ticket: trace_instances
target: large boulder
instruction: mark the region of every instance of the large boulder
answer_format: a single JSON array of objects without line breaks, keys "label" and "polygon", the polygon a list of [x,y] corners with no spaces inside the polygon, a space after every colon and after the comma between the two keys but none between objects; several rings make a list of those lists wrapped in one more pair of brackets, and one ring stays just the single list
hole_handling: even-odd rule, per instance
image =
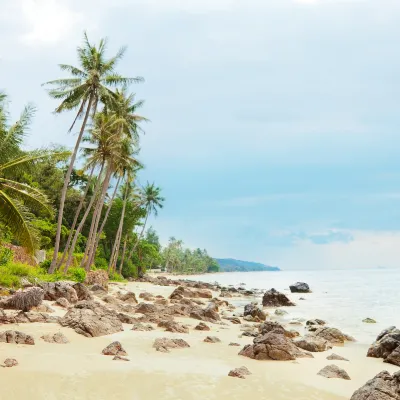
[{"label": "large boulder", "polygon": [[367,357],[383,358],[384,362],[387,362],[395,365],[400,366],[400,330],[393,326],[386,329],[379,334],[375,342],[372,344],[367,353]]},{"label": "large boulder", "polygon": [[297,282],[289,286],[291,293],[310,293],[311,291],[308,284],[303,282]]},{"label": "large boulder", "polygon": [[71,303],[77,303],[78,299],[78,296],[76,291],[70,283],[63,281],[57,282],[45,282],[40,285],[44,291],[44,299],[54,301],[61,297],[67,299]]},{"label": "large boulder", "polygon": [[86,276],[85,283],[88,285],[98,285],[105,289],[106,290],[108,289],[108,285],[109,277],[106,271],[104,270],[95,270],[97,271],[92,271],[88,272]]},{"label": "large boulder", "polygon": [[97,337],[123,331],[123,327],[116,311],[109,309],[97,302],[91,301],[84,301],[79,303],[73,308],[68,311],[63,318],[59,319],[62,326],[67,326],[73,328],[78,333],[88,337]]},{"label": "large boulder", "polygon": [[30,345],[34,345],[35,343],[34,338],[31,336],[19,331],[9,330],[7,331],[0,332],[0,342],[6,343],[25,344]]},{"label": "large boulder", "polygon": [[394,373],[392,377],[389,372],[383,371],[378,374],[372,379],[367,382],[366,384],[356,391],[355,391],[350,400],[400,400],[400,371]]},{"label": "large boulder", "polygon": [[262,301],[262,305],[265,307],[271,307],[290,306],[294,306],[295,304],[290,301],[288,297],[284,294],[279,292],[273,288],[264,293]]},{"label": "large boulder", "polygon": [[26,289],[22,291],[20,290],[14,293],[12,296],[4,298],[0,300],[0,308],[4,309],[8,309],[21,310],[25,312],[29,311],[33,308],[41,305],[44,297],[44,291],[40,288],[36,287],[32,287]]},{"label": "large boulder", "polygon": [[246,316],[250,315],[253,318],[257,319],[261,321],[265,321],[266,317],[267,317],[266,313],[257,306],[257,303],[251,303],[244,306],[244,314],[242,315]]},{"label": "large boulder", "polygon": [[342,345],[347,341],[354,341],[356,340],[352,337],[342,332],[338,329],[337,328],[325,327],[321,327],[316,330],[312,335],[314,336],[325,340],[333,345]]},{"label": "large boulder", "polygon": [[332,348],[332,347],[329,342],[324,339],[319,337],[309,336],[305,336],[305,337],[295,340],[294,343],[296,346],[304,350],[312,352],[322,352]]},{"label": "large boulder", "polygon": [[318,372],[318,375],[322,376],[326,378],[337,378],[346,380],[350,380],[351,379],[347,372],[333,364],[325,367]]},{"label": "large boulder", "polygon": [[243,356],[258,360],[273,360],[282,361],[295,360],[296,358],[307,357],[314,357],[310,354],[301,350],[292,343],[292,341],[282,334],[272,331],[266,334],[255,338],[252,345],[247,345],[240,351],[239,355],[243,355]]}]

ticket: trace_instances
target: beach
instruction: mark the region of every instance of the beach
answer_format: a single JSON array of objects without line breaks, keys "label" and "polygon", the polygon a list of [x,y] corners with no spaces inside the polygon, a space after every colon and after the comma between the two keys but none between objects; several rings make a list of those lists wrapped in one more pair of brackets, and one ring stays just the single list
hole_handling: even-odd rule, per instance
[{"label": "beach", "polygon": [[[0,330],[17,330],[32,335],[37,343],[33,346],[0,343],[0,362],[7,358],[16,358],[20,364],[15,368],[0,368],[0,381],[2,397],[17,399],[29,398],[35,400],[50,399],[158,399],[162,400],[183,399],[243,399],[249,397],[260,399],[297,399],[340,400],[349,399],[354,391],[382,370],[397,371],[399,367],[383,363],[381,359],[366,358],[368,344],[355,342],[346,344],[321,353],[313,353],[314,358],[300,358],[294,361],[260,361],[237,355],[241,348],[253,341],[252,337],[241,336],[241,324],[233,324],[226,320],[224,325],[206,322],[211,331],[193,330],[199,321],[192,318],[175,317],[175,321],[183,323],[189,327],[189,333],[171,333],[153,325],[155,329],[149,332],[133,331],[132,324],[124,324],[124,331],[104,336],[88,338],[56,323],[3,324]],[[109,284],[111,294],[121,290],[133,291],[138,298],[140,293],[146,292],[167,297],[175,290],[176,286],[161,286],[146,282]],[[181,338],[189,342],[190,348],[173,349],[168,353],[156,351],[153,347],[154,340],[161,337]],[[352,380],[329,379],[316,375],[320,369],[329,364],[334,364],[346,370]],[[128,354],[129,361],[114,361],[113,357],[103,355],[101,350],[114,341],[119,341]],[[63,345],[43,342],[40,338],[44,334],[62,332],[71,342]],[[228,377],[229,371],[245,365],[252,374],[243,379]],[[350,361],[329,361],[325,358],[333,352],[345,357]],[[251,302],[254,298],[226,298],[231,304]],[[218,343],[206,343],[202,340],[207,336],[216,336],[222,341]],[[268,309],[269,319],[281,321],[274,313],[274,309]],[[51,305],[60,317],[66,311]],[[290,328],[303,332],[304,324]],[[232,342],[239,343],[240,347],[228,345]],[[244,312],[238,306],[234,313]],[[220,292],[213,292],[215,298]],[[314,318],[323,316],[309,315]]]}]

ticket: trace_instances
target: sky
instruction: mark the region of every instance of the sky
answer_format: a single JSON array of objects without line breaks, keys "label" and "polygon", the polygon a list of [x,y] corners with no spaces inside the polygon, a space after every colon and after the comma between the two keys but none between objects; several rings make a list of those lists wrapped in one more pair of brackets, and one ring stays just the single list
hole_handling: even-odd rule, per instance
[{"label": "sky", "polygon": [[121,45],[128,45],[128,50],[118,70],[126,76],[144,76],[145,82],[132,87],[138,98],[146,101],[140,112],[152,121],[143,126],[146,132],[141,141],[141,160],[147,166],[139,180],[153,182],[162,187],[166,202],[158,217],[151,221],[165,244],[171,235],[182,239],[187,246],[205,248],[215,257],[228,257],[274,265],[286,270],[297,269],[400,267],[400,51],[400,1],[394,0],[0,0],[0,89],[4,89],[12,99],[11,112],[16,117],[26,102],[34,102],[38,111],[26,144],[28,148],[46,146],[51,142],[72,146],[76,136],[67,133],[73,114],[53,115],[57,103],[48,97],[41,83],[64,76],[58,67],[59,63],[76,64],[76,51],[85,29],[94,43],[106,35],[109,39],[108,54],[113,55]]}]

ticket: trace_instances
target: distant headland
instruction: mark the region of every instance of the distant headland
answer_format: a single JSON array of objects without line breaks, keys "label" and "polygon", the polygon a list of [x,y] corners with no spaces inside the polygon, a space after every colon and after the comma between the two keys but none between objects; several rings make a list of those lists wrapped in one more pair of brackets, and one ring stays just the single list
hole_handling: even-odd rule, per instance
[{"label": "distant headland", "polygon": [[239,260],[229,258],[221,259],[215,259],[218,264],[220,268],[220,272],[240,272],[261,271],[280,271],[280,268],[259,263]]}]

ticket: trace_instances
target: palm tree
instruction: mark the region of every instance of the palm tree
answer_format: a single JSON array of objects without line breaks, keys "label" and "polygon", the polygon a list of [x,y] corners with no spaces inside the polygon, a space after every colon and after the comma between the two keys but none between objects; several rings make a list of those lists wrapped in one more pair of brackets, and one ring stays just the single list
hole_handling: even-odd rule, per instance
[{"label": "palm tree", "polygon": [[158,215],[158,209],[163,208],[163,203],[165,198],[161,196],[161,188],[156,186],[155,186],[154,182],[153,184],[147,183],[147,185],[143,188],[142,193],[142,203],[146,210],[146,214],[142,229],[134,245],[131,250],[129,255],[129,259],[131,259],[144,233],[148,218],[151,214]]},{"label": "palm tree", "polygon": [[65,176],[64,186],[62,190],[58,215],[57,228],[54,252],[52,262],[48,273],[53,273],[56,267],[60,241],[64,207],[66,196],[71,174],[90,113],[94,116],[97,110],[99,101],[105,105],[112,105],[116,98],[115,93],[110,89],[114,87],[125,86],[134,82],[142,82],[144,78],[125,78],[115,72],[115,68],[118,62],[124,55],[126,48],[121,48],[113,58],[106,59],[105,55],[107,40],[102,38],[97,47],[90,43],[86,33],[84,33],[83,47],[78,47],[77,51],[78,55],[79,67],[63,64],[59,65],[62,70],[70,73],[73,77],[54,80],[46,83],[45,85],[51,85],[56,88],[49,90],[49,95],[57,100],[62,99],[61,104],[56,108],[55,112],[60,113],[64,111],[77,110],[75,118],[70,128],[70,132],[79,118],[83,117],[81,128],[71,158],[69,167]]}]

